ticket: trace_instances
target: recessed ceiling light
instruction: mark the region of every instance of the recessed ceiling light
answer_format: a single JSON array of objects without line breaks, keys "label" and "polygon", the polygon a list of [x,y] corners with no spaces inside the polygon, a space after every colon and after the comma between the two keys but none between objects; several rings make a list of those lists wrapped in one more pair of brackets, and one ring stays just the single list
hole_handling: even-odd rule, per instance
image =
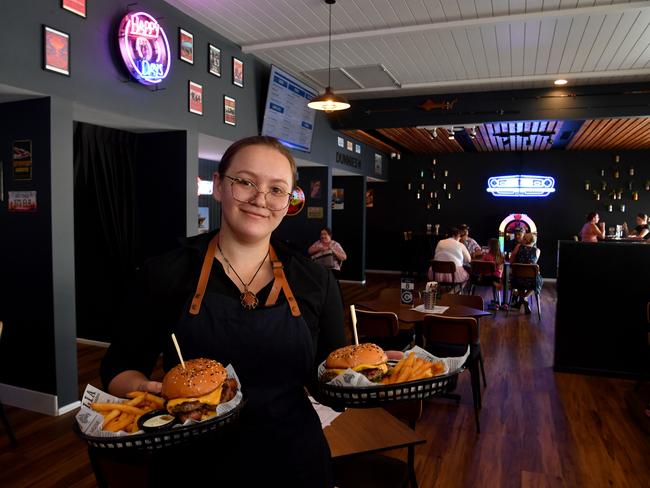
[{"label": "recessed ceiling light", "polygon": [[554,84],[559,86],[564,85],[565,85],[569,82],[565,79],[556,79],[554,82]]}]

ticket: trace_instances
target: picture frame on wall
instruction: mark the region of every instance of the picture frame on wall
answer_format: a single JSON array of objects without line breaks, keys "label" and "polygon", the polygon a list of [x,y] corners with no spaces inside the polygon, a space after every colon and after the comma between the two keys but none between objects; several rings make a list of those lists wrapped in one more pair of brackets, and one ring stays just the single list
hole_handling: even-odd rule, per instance
[{"label": "picture frame on wall", "polygon": [[70,76],[70,35],[64,32],[45,25],[43,25],[43,69],[67,76]]},{"label": "picture frame on wall", "polygon": [[232,82],[233,84],[242,88],[244,87],[244,62],[235,57],[232,57]]},{"label": "picture frame on wall", "polygon": [[188,85],[188,106],[189,112],[199,115],[203,115],[203,90],[202,85],[189,80]]},{"label": "picture frame on wall", "polygon": [[224,95],[224,123],[229,125],[236,126],[236,101],[234,98]]},{"label": "picture frame on wall", "polygon": [[221,50],[217,47],[209,43],[208,44],[208,72],[214,76],[221,77]]},{"label": "picture frame on wall", "polygon": [[179,27],[179,57],[181,60],[190,64],[194,64],[194,45],[193,34]]},{"label": "picture frame on wall", "polygon": [[64,9],[84,18],[86,18],[87,9],[86,0],[61,0],[61,7]]}]

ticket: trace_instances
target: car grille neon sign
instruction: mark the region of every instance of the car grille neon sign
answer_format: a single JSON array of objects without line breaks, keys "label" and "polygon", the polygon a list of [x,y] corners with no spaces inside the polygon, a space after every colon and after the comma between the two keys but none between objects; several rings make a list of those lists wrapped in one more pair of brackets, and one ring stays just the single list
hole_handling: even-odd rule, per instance
[{"label": "car grille neon sign", "polygon": [[546,197],[555,191],[555,179],[549,176],[527,175],[508,175],[506,176],[497,176],[488,178],[488,188],[485,190],[496,197]]},{"label": "car grille neon sign", "polygon": [[145,12],[129,13],[122,19],[119,30],[119,44],[122,57],[128,70],[137,81],[145,85],[151,85],[159,83],[168,75],[171,63],[170,49],[165,32],[155,19]]}]

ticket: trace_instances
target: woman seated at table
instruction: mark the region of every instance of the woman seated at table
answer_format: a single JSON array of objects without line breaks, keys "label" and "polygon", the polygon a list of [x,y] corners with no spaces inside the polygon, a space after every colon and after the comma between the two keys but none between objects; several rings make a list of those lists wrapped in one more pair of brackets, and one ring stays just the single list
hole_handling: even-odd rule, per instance
[{"label": "woman seated at table", "polygon": [[624,222],[623,228],[624,236],[626,233],[628,238],[647,239],[650,232],[650,226],[648,223],[648,215],[643,213],[639,213],[636,217],[636,227],[628,232],[627,222]]},{"label": "woman seated at table", "polygon": [[[530,315],[531,311],[528,301],[528,297],[534,292],[539,294],[541,291],[543,280],[539,272],[535,278],[519,278],[513,277],[511,280],[511,288],[518,291],[518,299],[517,303],[513,304],[514,308],[519,308],[523,305],[525,308],[525,313]],[[521,245],[512,253],[510,262],[520,264],[537,264],[541,251],[536,246],[536,239],[535,234],[528,233],[523,236]]]},{"label": "woman seated at table", "polygon": [[495,262],[495,271],[493,275],[485,278],[489,279],[492,282],[494,298],[493,296],[493,302],[498,310],[499,305],[498,292],[502,287],[502,279],[505,260],[505,256],[501,251],[498,239],[493,238],[488,241],[488,252],[482,255],[481,260],[486,261]]},{"label": "woman seated at table", "polygon": [[596,242],[600,239],[605,239],[605,224],[601,222],[598,226],[599,220],[599,216],[597,212],[592,212],[586,215],[586,221],[582,228],[580,232],[580,240],[583,242]]},{"label": "woman seated at table", "polygon": [[437,244],[434,255],[434,260],[439,261],[452,261],[455,265],[455,272],[452,278],[449,273],[433,273],[433,269],[430,267],[428,273],[428,279],[443,282],[466,283],[469,279],[469,273],[464,269],[463,265],[471,263],[471,257],[466,247],[460,241],[460,231],[456,228],[452,228],[449,233],[449,237],[442,240]]}]

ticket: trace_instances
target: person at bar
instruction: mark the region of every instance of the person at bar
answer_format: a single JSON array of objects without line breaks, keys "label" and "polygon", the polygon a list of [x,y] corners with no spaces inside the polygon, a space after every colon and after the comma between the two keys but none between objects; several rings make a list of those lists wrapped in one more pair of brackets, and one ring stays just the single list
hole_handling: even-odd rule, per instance
[{"label": "person at bar", "polygon": [[340,244],[332,239],[332,230],[328,227],[323,227],[320,232],[320,239],[314,243],[308,248],[308,253],[314,261],[321,261],[324,266],[333,270],[337,279],[340,272],[342,262],[347,259],[347,255]]},{"label": "person at bar", "polygon": [[600,218],[598,212],[591,212],[586,216],[586,220],[580,232],[580,240],[583,242],[596,242],[605,238],[605,226],[604,222],[599,223]]},{"label": "person at bar", "polygon": [[286,214],[292,189],[296,183],[296,165],[291,153],[273,137],[254,136],[235,142],[227,149],[214,176],[214,197],[222,207],[222,225],[220,230],[190,238],[181,248],[147,262],[139,272],[139,282],[120,327],[101,365],[102,380],[112,395],[123,396],[133,390],[160,393],[162,383],[149,379],[160,354],[165,372],[180,362],[169,334],[175,333],[184,359],[208,357],[233,366],[239,377],[246,401],[237,424],[217,442],[198,441],[178,452],[160,466],[183,486],[204,480],[205,470],[192,468],[197,465],[212,466],[216,485],[233,487],[270,486],[332,488],[330,452],[319,421],[305,390],[316,380],[316,367],[333,350],[346,344],[342,304],[337,281],[329,271],[285,246],[271,236]]},{"label": "person at bar", "polygon": [[471,257],[466,247],[460,241],[460,230],[457,228],[452,228],[449,233],[449,237],[438,242],[434,254],[434,260],[439,261],[452,261],[455,265],[455,272],[452,280],[440,273],[433,273],[431,266],[428,271],[428,278],[432,281],[453,281],[456,283],[466,283],[469,279],[469,274],[463,265],[469,265],[471,261]]},{"label": "person at bar", "polygon": [[643,239],[647,237],[650,233],[650,226],[648,223],[648,215],[642,213],[638,213],[635,219],[636,223],[635,229],[629,230],[628,227],[627,222],[623,222],[623,232],[626,237],[631,238]]}]

